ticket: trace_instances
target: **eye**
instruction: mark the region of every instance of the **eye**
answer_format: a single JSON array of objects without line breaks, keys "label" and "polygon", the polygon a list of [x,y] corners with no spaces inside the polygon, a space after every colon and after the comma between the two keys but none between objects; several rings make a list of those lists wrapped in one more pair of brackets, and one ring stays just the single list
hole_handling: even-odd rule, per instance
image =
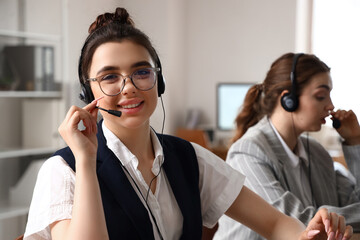
[{"label": "eye", "polygon": [[104,81],[108,83],[115,82],[119,80],[120,78],[120,76],[116,74],[108,74],[104,76],[101,78],[101,81]]},{"label": "eye", "polygon": [[325,99],[330,97],[329,94],[328,94],[318,93],[320,94],[316,94],[315,97],[318,101],[322,101],[325,100]]},{"label": "eye", "polygon": [[320,101],[324,100],[326,98],[322,96],[316,96],[316,99]]},{"label": "eye", "polygon": [[139,70],[138,70],[133,74],[137,79],[142,78],[148,78],[150,75],[152,71],[151,69],[141,69]]}]

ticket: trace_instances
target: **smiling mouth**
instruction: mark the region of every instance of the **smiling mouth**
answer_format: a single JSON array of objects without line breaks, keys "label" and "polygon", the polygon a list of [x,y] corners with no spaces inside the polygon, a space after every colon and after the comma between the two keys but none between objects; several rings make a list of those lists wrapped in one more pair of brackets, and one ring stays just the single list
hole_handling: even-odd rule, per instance
[{"label": "smiling mouth", "polygon": [[123,105],[123,106],[121,105],[119,106],[125,109],[129,109],[138,107],[142,102],[135,104]]}]

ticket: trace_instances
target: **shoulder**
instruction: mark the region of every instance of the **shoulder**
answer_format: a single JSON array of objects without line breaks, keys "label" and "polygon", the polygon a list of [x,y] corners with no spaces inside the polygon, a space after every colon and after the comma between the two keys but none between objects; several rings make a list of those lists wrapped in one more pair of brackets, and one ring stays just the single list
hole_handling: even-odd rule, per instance
[{"label": "shoulder", "polygon": [[44,181],[49,180],[54,180],[58,178],[62,178],[67,176],[72,173],[73,173],[73,171],[62,157],[58,155],[54,155],[45,161],[40,169],[38,174],[38,178],[39,180],[43,179]]},{"label": "shoulder", "polygon": [[271,168],[278,168],[279,164],[279,157],[286,156],[285,151],[280,141],[277,137],[275,133],[267,119],[263,118],[259,123],[248,129],[248,131],[239,139],[231,145],[228,152],[226,161],[233,167],[238,168],[242,168],[246,166],[243,164],[248,164],[249,166],[254,164],[264,166],[264,164],[271,166]]},{"label": "shoulder", "polygon": [[[267,152],[272,151],[271,142],[275,140],[273,137],[268,134],[263,130],[263,126],[258,126],[258,124],[248,130],[242,137],[232,144],[229,150],[228,154],[239,153],[244,153],[253,155],[254,154],[259,155],[257,154],[262,154]],[[276,137],[275,134],[274,137]]]},{"label": "shoulder", "polygon": [[57,155],[46,160],[40,169],[38,175],[36,183],[34,190],[34,198],[42,198],[43,200],[37,202],[47,203],[43,204],[50,207],[58,204],[57,200],[60,199],[60,195],[64,199],[68,200],[72,199],[74,189],[75,181],[75,173],[64,160],[64,159]]},{"label": "shoulder", "polygon": [[53,156],[57,156],[61,158],[64,163],[68,163],[66,164],[71,167],[74,171],[75,169],[75,158],[70,148],[68,147],[64,147],[66,148],[59,149],[59,150],[55,152]]},{"label": "shoulder", "polygon": [[30,239],[40,239],[39,236],[50,236],[49,229],[50,224],[59,220],[71,218],[72,207],[74,188],[75,174],[67,164],[60,156],[56,155],[46,160],[40,168],[33,193],[32,199],[29,211],[28,219],[26,227],[25,236],[30,236]]}]

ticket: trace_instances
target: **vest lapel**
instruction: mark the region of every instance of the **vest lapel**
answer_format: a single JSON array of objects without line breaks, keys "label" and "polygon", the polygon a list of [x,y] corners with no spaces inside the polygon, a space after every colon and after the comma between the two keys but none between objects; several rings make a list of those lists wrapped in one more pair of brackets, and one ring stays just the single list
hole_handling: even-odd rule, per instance
[{"label": "vest lapel", "polygon": [[[201,215],[200,197],[198,190],[198,170],[196,156],[194,160],[195,153],[191,145],[183,146],[179,149],[176,149],[184,142],[176,142],[176,146],[165,139],[163,147],[165,158],[163,166],[175,197],[183,216],[183,232],[181,239],[201,239],[201,232],[197,231],[202,227]],[[190,170],[195,168],[192,165],[196,163],[196,171]]]},{"label": "vest lapel", "polygon": [[106,142],[102,132],[101,124],[99,124],[98,131],[99,136],[98,139],[98,160],[101,159],[97,174],[98,174],[99,182],[102,182],[112,194],[131,221],[142,239],[149,239],[149,236],[154,236],[151,221],[150,221],[148,212],[139,198],[137,194],[131,185],[125,173],[120,164],[120,162],[106,145]]}]

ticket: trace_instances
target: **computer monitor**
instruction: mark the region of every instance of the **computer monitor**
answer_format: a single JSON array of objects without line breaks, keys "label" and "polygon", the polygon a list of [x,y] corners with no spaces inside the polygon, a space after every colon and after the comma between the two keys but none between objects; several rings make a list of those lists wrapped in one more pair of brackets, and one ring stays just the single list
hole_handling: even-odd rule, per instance
[{"label": "computer monitor", "polygon": [[235,119],[243,103],[246,94],[248,90],[253,84],[249,83],[218,83],[217,86],[217,128],[220,130],[224,130],[226,131],[235,129]]}]

